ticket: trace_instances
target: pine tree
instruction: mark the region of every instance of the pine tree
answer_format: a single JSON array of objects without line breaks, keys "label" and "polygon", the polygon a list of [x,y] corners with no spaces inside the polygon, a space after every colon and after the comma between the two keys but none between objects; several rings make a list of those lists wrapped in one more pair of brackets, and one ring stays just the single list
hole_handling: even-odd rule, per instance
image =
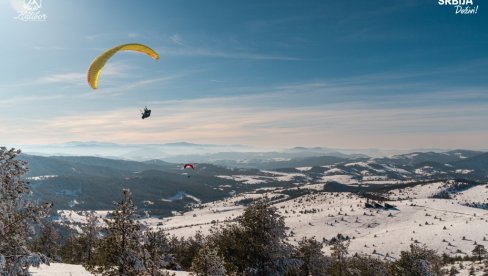
[{"label": "pine tree", "polygon": [[333,275],[339,275],[337,276],[347,275],[347,257],[348,253],[349,241],[342,241],[341,239],[337,239],[332,243],[331,252],[331,256],[333,261],[332,263],[332,267]]},{"label": "pine tree", "polygon": [[297,258],[303,262],[299,269],[300,270],[299,275],[312,276],[316,276],[325,275],[331,263],[327,259],[322,252],[322,244],[313,238],[304,238],[298,242],[298,248],[297,252],[298,254]]},{"label": "pine tree", "polygon": [[472,251],[472,254],[478,258],[479,262],[481,262],[483,258],[487,255],[487,251],[484,245],[478,244],[477,244]]},{"label": "pine tree", "polygon": [[285,242],[286,234],[286,230],[284,219],[280,214],[276,208],[271,206],[267,200],[262,200],[248,207],[241,216],[237,218],[237,224],[230,225],[221,230],[216,232],[212,238],[217,245],[225,259],[228,271],[236,271],[240,274],[249,275],[284,275],[287,271],[293,267],[297,267],[302,263],[297,259],[292,257],[293,247]]},{"label": "pine tree", "polygon": [[449,275],[452,276],[459,274],[459,272],[456,268],[455,266],[451,266],[450,270],[449,271]]},{"label": "pine tree", "polygon": [[48,263],[48,259],[42,254],[33,253],[29,250],[27,245],[29,233],[29,225],[33,223],[40,223],[40,218],[46,216],[51,204],[45,204],[41,206],[35,204],[26,197],[30,194],[28,182],[22,179],[22,178],[28,171],[26,162],[18,160],[17,157],[21,151],[12,149],[8,150],[4,147],[0,147],[0,275],[30,275],[28,271],[30,266],[38,266],[42,263]]},{"label": "pine tree", "polygon": [[425,246],[419,246],[411,243],[410,247],[410,251],[401,251],[400,258],[393,265],[393,269],[396,274],[394,275],[423,275],[427,276],[432,275],[440,275],[441,265],[441,261],[440,257],[436,254],[434,250],[427,249]]},{"label": "pine tree", "polygon": [[33,245],[34,251],[42,253],[52,261],[60,261],[59,250],[60,252],[60,237],[58,232],[55,227],[54,223],[50,221],[44,221],[42,228],[41,233],[37,240],[35,240]]},{"label": "pine tree", "polygon": [[167,236],[162,229],[158,231],[154,232],[147,231],[144,235],[144,243],[143,247],[144,251],[144,264],[148,274],[152,276],[166,275],[160,271],[163,269],[170,268],[178,268],[175,262],[174,256],[169,253],[169,242]]},{"label": "pine tree", "polygon": [[176,236],[172,236],[169,240],[169,252],[174,255],[176,263],[178,264],[178,267],[173,267],[176,269],[181,268],[186,270],[191,268],[192,261],[196,255],[203,246],[205,241],[203,236],[201,232],[197,230],[197,232],[194,236],[187,239],[182,238],[178,239]]},{"label": "pine tree", "polygon": [[83,263],[88,266],[92,263],[98,262],[93,259],[98,242],[101,236],[102,228],[98,218],[94,212],[88,212],[86,215],[86,222],[80,226],[81,230],[81,234],[75,231],[70,232],[61,249],[60,252],[63,262],[78,264]]},{"label": "pine tree", "polygon": [[246,243],[244,244],[247,248],[248,254],[248,258],[251,262],[247,272],[257,275],[281,275],[290,268],[298,264],[297,260],[291,258],[292,249],[290,245],[285,243],[284,240],[286,237],[286,228],[283,216],[279,212],[275,207],[270,206],[269,201],[265,199],[247,208],[242,216],[238,220],[240,225],[244,231],[244,237],[246,237]]},{"label": "pine tree", "polygon": [[114,275],[127,276],[144,275],[146,269],[144,266],[144,254],[141,248],[142,238],[142,225],[136,219],[137,217],[136,208],[133,203],[130,190],[123,190],[124,197],[121,202],[115,203],[116,208],[111,214],[110,218],[104,219],[107,226],[107,235],[97,243],[96,256],[93,256],[91,261],[84,265],[88,270],[95,273],[100,273],[103,275]]},{"label": "pine tree", "polygon": [[66,239],[63,244],[60,250],[60,253],[62,260],[63,263],[77,264],[81,264],[82,262],[82,256],[81,252],[82,252],[78,236],[78,234],[73,231],[71,231]]},{"label": "pine tree", "polygon": [[381,260],[381,259],[373,257],[369,255],[355,254],[353,257],[349,258],[347,263],[349,275],[374,276],[385,276],[389,275],[388,272],[388,266],[387,262]]},{"label": "pine tree", "polygon": [[196,256],[193,260],[191,270],[196,273],[197,276],[223,276],[227,275],[226,270],[224,265],[224,261],[222,257],[218,255],[218,252],[215,245],[209,242],[205,244],[203,248],[201,248]]},{"label": "pine tree", "polygon": [[99,220],[94,212],[89,212],[86,217],[86,223],[81,226],[82,233],[78,239],[80,245],[81,255],[81,262],[91,262],[96,245],[99,239],[101,228],[99,224]]}]

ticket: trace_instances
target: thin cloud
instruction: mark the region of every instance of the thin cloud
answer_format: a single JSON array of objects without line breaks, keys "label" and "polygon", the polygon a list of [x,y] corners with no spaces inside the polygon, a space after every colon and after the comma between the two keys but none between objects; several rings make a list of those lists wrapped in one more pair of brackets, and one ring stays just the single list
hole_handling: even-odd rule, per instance
[{"label": "thin cloud", "polygon": [[[34,102],[38,103],[41,101],[47,101],[58,100],[68,97],[65,95],[48,95],[38,96],[32,95],[34,96],[29,96],[9,97],[8,99],[4,99],[0,100],[0,106],[3,107],[12,107],[12,105],[17,105],[21,104],[23,105],[30,102]],[[71,98],[77,97],[75,96],[71,96]]]},{"label": "thin cloud", "polygon": [[[54,83],[60,83],[74,85],[86,85],[86,72],[64,72],[62,73],[56,73],[44,76],[39,78],[37,82],[31,84]],[[104,78],[112,78],[123,77],[132,71],[134,67],[122,62],[112,62],[105,65],[102,73]]]},{"label": "thin cloud", "polygon": [[33,46],[32,49],[40,51],[58,51],[67,49],[65,47],[57,46],[45,46],[35,45],[37,46]]},{"label": "thin cloud", "polygon": [[125,83],[115,82],[105,82],[105,87],[103,91],[103,95],[97,94],[85,94],[84,96],[88,97],[115,96],[120,95],[128,91],[143,88],[143,87],[158,84],[158,88],[161,89],[162,87],[161,85],[170,81],[184,77],[190,73],[184,72],[183,73],[168,75],[158,76],[160,77],[147,78],[135,81],[131,81],[130,83],[124,82]]},{"label": "thin cloud", "polygon": [[170,35],[170,40],[174,43],[181,46],[185,46],[185,44],[183,39],[179,34],[175,34],[171,36]]},{"label": "thin cloud", "polygon": [[[260,102],[261,98],[247,97],[244,101],[240,98],[224,98],[160,102],[152,104],[153,116],[143,122],[132,109],[123,109],[54,118],[48,121],[28,125],[35,126],[27,129],[20,125],[10,126],[14,132],[19,131],[32,142],[33,136],[39,144],[50,140],[54,131],[59,142],[71,140],[95,140],[125,143],[158,143],[166,141],[189,140],[196,142],[215,143],[292,146],[299,140],[302,144],[341,147],[353,146],[360,147],[427,147],[431,146],[454,147],[482,147],[484,143],[480,136],[486,137],[488,130],[481,118],[486,117],[488,112],[485,105],[481,104],[468,107],[456,107],[380,108],[372,109],[366,104],[337,104],[303,108],[299,107],[285,108],[255,104]],[[470,144],[463,145],[468,140]]]},{"label": "thin cloud", "polygon": [[69,72],[71,73],[65,73],[53,74],[40,78],[40,82],[53,83],[62,83],[77,84],[82,83],[84,78],[86,78],[86,74]]},{"label": "thin cloud", "polygon": [[[488,117],[487,103],[478,99],[487,99],[483,87],[445,87],[413,82],[408,76],[384,75],[380,74],[332,81],[322,80],[262,87],[240,87],[237,96],[160,101],[149,102],[154,114],[150,119],[142,121],[134,109],[101,110],[54,117],[47,121],[14,124],[10,122],[1,122],[11,134],[0,134],[2,140],[12,139],[11,133],[15,133],[15,141],[25,139],[24,143],[48,143],[75,140],[95,140],[125,143],[157,143],[167,141],[188,140],[192,138],[194,142],[237,144],[294,146],[298,140],[302,144],[341,147],[389,147],[393,148],[448,147],[483,147],[482,137],[488,136],[488,127],[483,119]],[[146,79],[137,82],[105,88],[103,93],[84,93],[82,97],[103,97],[122,94],[127,90],[166,82],[186,74],[177,74]],[[415,91],[411,93],[387,93],[401,88]],[[64,81],[70,77],[63,75],[51,80]],[[51,133],[56,133],[55,139]]]},{"label": "thin cloud", "polygon": [[86,39],[90,41],[93,41],[101,37],[103,37],[103,35],[101,34],[94,34],[90,35],[86,35],[85,38]]},{"label": "thin cloud", "polygon": [[263,60],[271,60],[294,61],[302,61],[302,58],[286,56],[275,55],[265,54],[249,53],[239,52],[226,52],[218,50],[202,48],[192,48],[178,49],[160,48],[156,50],[161,54],[159,55],[176,56],[184,56],[207,57],[223,58],[234,59],[240,59]]}]

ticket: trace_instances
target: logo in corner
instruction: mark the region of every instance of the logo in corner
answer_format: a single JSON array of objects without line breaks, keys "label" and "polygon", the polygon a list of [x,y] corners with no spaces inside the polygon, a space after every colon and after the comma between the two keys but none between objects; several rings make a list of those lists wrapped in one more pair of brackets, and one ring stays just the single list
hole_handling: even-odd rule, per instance
[{"label": "logo in corner", "polygon": [[474,0],[438,0],[438,4],[442,6],[445,6],[443,5],[454,7],[454,10],[455,14],[462,14],[467,15],[472,14],[477,14],[478,12],[479,5],[475,5]]},{"label": "logo in corner", "polygon": [[47,15],[41,12],[42,4],[42,0],[24,0],[22,6],[17,9],[18,14],[14,19],[20,20],[25,22],[30,21],[46,21],[47,19]]}]

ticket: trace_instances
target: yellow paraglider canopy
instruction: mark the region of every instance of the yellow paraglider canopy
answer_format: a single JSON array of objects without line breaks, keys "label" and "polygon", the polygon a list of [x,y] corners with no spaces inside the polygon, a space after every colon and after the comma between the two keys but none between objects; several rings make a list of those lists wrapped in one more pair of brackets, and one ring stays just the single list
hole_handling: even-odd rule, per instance
[{"label": "yellow paraglider canopy", "polygon": [[116,53],[119,51],[134,51],[146,54],[156,60],[159,60],[159,55],[153,50],[149,47],[142,44],[133,43],[129,44],[125,44],[114,47],[106,51],[97,57],[91,64],[88,70],[87,75],[87,79],[88,83],[93,89],[97,89],[98,83],[98,79],[102,69],[107,61]]}]

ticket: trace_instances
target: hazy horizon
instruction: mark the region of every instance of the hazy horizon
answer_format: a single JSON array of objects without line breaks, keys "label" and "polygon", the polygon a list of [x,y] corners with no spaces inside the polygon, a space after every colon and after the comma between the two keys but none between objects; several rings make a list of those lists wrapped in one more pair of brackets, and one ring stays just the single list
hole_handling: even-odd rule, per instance
[{"label": "hazy horizon", "polygon": [[231,153],[242,154],[237,157],[242,158],[259,158],[251,154],[256,153],[285,153],[289,154],[303,152],[307,152],[313,156],[323,156],[340,154],[353,155],[362,154],[373,158],[421,152],[446,152],[458,150],[467,150],[484,152],[488,152],[486,149],[458,148],[417,148],[405,149],[383,148],[335,148],[323,146],[306,147],[298,145],[291,147],[257,147],[246,145],[202,144],[191,143],[184,141],[166,143],[144,144],[129,143],[125,144],[91,141],[70,141],[70,142],[55,144],[9,144],[4,146],[16,148],[27,154],[35,155],[52,156],[66,155],[67,156],[94,156],[121,159],[143,160],[173,158],[185,156],[217,156],[224,153],[231,154]]}]

